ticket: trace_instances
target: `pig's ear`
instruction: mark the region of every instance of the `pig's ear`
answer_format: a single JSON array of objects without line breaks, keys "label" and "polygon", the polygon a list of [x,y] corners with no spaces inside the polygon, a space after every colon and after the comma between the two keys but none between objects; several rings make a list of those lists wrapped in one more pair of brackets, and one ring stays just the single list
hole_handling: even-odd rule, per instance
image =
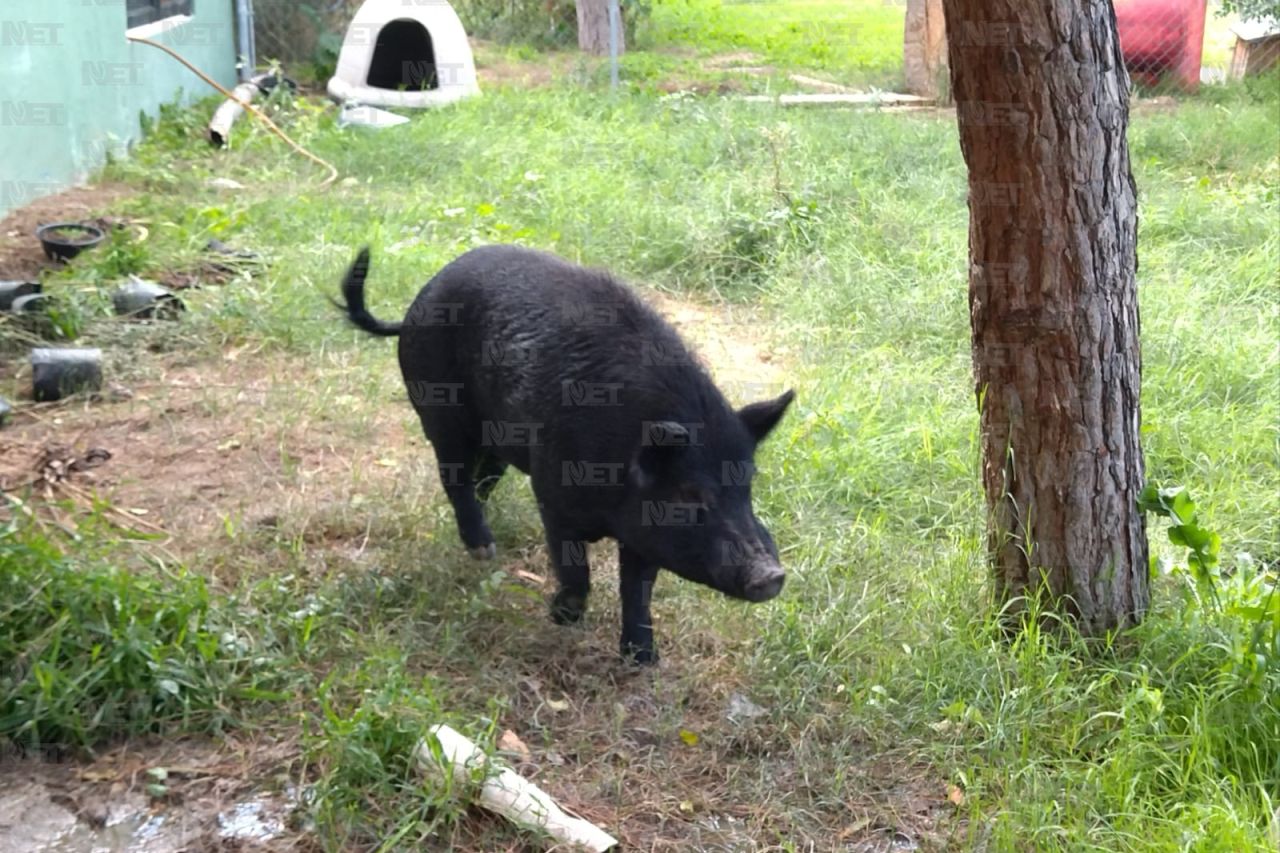
[{"label": "pig's ear", "polygon": [[632,459],[630,474],[633,482],[641,488],[647,488],[660,479],[673,463],[682,457],[692,441],[691,432],[683,425],[675,421],[644,422],[640,443]]},{"label": "pig's ear", "polygon": [[757,443],[761,442],[777,425],[795,396],[794,390],[788,390],[775,399],[750,404],[739,410],[737,414]]}]

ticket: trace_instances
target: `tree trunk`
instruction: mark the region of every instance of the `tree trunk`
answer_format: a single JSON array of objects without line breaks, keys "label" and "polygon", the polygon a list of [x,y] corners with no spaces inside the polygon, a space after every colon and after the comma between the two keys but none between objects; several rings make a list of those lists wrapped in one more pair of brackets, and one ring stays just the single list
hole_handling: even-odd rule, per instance
[{"label": "tree trunk", "polygon": [[961,146],[969,171],[970,249],[969,296],[976,389],[980,407],[989,550],[1002,603],[1042,591],[1090,635],[1136,623],[1149,605],[1148,555],[1143,514],[1135,506],[1145,475],[1139,440],[1140,351],[1136,275],[1136,201],[1127,145],[1128,77],[1122,61],[1111,0],[944,0],[953,94],[957,103]]},{"label": "tree trunk", "polygon": [[[575,0],[578,29],[578,44],[580,50],[596,55],[609,55],[609,0]],[[625,47],[620,7],[617,37],[619,55],[623,54]]]},{"label": "tree trunk", "polygon": [[904,74],[908,92],[925,97],[945,100],[947,95],[945,90],[946,78],[946,44],[942,0],[908,0],[904,30]]}]

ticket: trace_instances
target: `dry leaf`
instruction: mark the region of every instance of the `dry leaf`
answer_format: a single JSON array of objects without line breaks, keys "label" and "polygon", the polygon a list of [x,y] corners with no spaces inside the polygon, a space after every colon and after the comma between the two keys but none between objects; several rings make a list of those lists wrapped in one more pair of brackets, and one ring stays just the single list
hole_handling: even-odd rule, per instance
[{"label": "dry leaf", "polygon": [[511,730],[505,730],[497,742],[498,749],[502,751],[517,754],[527,760],[530,756],[530,751],[526,744]]},{"label": "dry leaf", "polygon": [[839,832],[837,837],[842,840],[849,838],[862,832],[870,826],[873,822],[873,816],[867,815],[859,818],[852,823],[846,826]]},{"label": "dry leaf", "polygon": [[953,784],[948,784],[947,789],[947,798],[957,807],[963,806],[965,799],[965,794],[959,787]]}]

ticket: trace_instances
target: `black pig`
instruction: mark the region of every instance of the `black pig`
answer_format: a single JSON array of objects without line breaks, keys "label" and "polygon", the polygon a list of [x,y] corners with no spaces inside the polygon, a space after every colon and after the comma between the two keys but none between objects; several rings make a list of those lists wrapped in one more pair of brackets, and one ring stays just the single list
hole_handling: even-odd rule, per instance
[{"label": "black pig", "polygon": [[590,585],[585,543],[612,536],[619,544],[623,655],[645,664],[656,661],[650,612],[651,589],[660,566],[736,598],[760,603],[778,595],[785,579],[772,537],[752,512],[750,483],[754,450],[780,420],[793,398],[793,392],[734,411],[673,329],[626,286],[605,273],[576,266],[547,253],[514,246],[492,245],[471,250],[448,264],[420,291],[401,324],[379,321],[366,310],[363,289],[369,266],[369,249],[362,249],[341,284],[347,313],[353,324],[375,335],[399,336],[399,362],[409,395],[437,457],[442,483],[454,510],[461,538],[473,558],[488,559],[497,551],[481,506],[509,464],[530,476],[559,585],[550,610],[557,624],[575,623],[583,615]]}]

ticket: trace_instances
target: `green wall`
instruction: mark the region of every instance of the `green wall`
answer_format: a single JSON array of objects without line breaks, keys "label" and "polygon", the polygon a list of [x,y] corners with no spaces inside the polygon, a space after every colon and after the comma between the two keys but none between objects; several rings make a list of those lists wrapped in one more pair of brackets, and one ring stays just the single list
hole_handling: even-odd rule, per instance
[{"label": "green wall", "polygon": [[[140,111],[155,115],[160,104],[206,96],[213,90],[173,58],[154,47],[126,42],[126,0],[0,0],[0,215],[77,182],[140,135]],[[193,20],[151,38],[169,45],[224,86],[231,87],[237,78],[233,0],[195,0]]]}]

